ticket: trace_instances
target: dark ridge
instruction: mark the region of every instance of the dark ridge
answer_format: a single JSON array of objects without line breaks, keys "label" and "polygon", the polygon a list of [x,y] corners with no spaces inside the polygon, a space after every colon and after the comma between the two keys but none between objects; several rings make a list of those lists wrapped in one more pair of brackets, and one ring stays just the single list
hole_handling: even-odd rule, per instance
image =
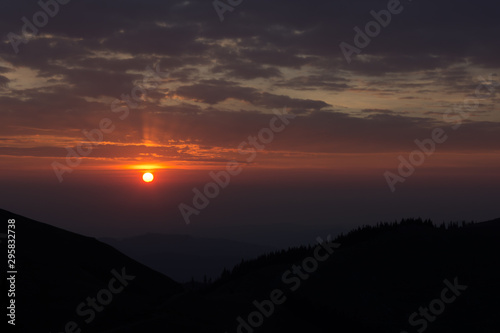
[{"label": "dark ridge", "polygon": [[[127,257],[110,246],[100,242],[93,238],[83,236],[17,215],[0,209],[0,217],[4,222],[4,231],[8,219],[15,219],[17,282],[16,280],[17,326],[22,332],[48,331],[57,332],[63,331],[67,322],[74,321],[78,323],[83,331],[97,331],[103,327],[112,326],[118,321],[136,320],[168,298],[183,291],[182,287],[174,281]],[[108,287],[109,281],[113,278],[112,269],[122,274],[122,268],[125,268],[125,273],[136,277],[121,292],[114,295],[110,304],[89,323],[83,322],[90,317],[76,315],[76,307],[88,297],[95,297],[100,290]]]},{"label": "dark ridge", "polygon": [[[409,317],[441,298],[447,282],[467,286],[442,312],[426,322],[425,333],[498,333],[500,305],[499,233],[500,219],[479,223],[460,222],[436,225],[429,220],[411,219],[360,227],[324,242],[323,247],[335,242],[341,245],[304,278],[293,283],[289,278],[294,265],[303,267],[304,259],[313,256],[318,245],[302,246],[273,252],[240,263],[230,270],[226,269],[213,284],[184,291],[181,286],[170,279],[134,261],[95,239],[68,232],[1,210],[2,219],[15,218],[18,238],[18,322],[22,332],[48,331],[63,332],[65,323],[72,320],[78,322],[83,332],[176,332],[189,333],[208,332],[247,333],[278,332],[416,332],[424,327],[409,321]],[[112,268],[119,270],[123,267],[137,278],[88,324],[75,314],[76,306],[107,286]],[[269,300],[272,290],[281,290],[286,300],[283,304],[274,306],[271,314],[263,317],[262,324],[254,328],[242,329],[237,317],[248,323],[249,314],[258,312],[255,303]],[[328,235],[317,235],[326,241]]]}]

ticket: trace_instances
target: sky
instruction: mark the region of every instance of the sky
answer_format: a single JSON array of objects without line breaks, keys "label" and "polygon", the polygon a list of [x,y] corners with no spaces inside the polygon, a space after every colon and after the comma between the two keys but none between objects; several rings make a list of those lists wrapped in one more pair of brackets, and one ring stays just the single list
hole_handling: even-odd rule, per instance
[{"label": "sky", "polygon": [[[288,0],[174,1],[49,0],[44,2],[4,0],[0,5],[0,180],[3,185],[0,207],[88,235],[118,235],[151,232],[188,232],[246,225],[297,224],[312,228],[329,225],[345,228],[360,224],[418,216],[444,220],[484,220],[500,217],[493,198],[498,197],[500,157],[499,69],[499,5],[493,1],[292,1]],[[193,202],[196,187],[203,192],[204,186],[214,181],[209,172],[226,172],[231,166],[238,171],[205,208],[197,208]],[[140,178],[145,170],[155,173],[155,181],[145,185]]]}]

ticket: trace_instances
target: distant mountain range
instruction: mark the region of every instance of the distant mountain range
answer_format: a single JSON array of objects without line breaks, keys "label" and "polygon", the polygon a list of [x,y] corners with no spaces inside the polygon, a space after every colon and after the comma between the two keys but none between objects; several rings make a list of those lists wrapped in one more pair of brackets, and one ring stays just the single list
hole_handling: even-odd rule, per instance
[{"label": "distant mountain range", "polygon": [[182,283],[190,281],[193,277],[196,281],[202,281],[206,278],[213,279],[219,277],[224,268],[230,269],[244,259],[248,260],[277,249],[270,247],[260,246],[252,244],[222,239],[193,237],[188,235],[148,234],[124,239],[102,238],[101,241],[110,245],[130,257]]},{"label": "distant mountain range", "polygon": [[[84,332],[104,333],[147,332],[236,332],[240,333],[281,332],[384,332],[499,333],[500,293],[499,249],[500,219],[483,223],[435,227],[430,221],[410,220],[357,229],[333,239],[321,234],[321,244],[276,251],[241,263],[223,272],[219,279],[199,291],[189,291],[171,279],[129,258],[107,244],[0,210],[1,220],[16,219],[18,273],[17,290],[18,313],[17,322],[21,332],[66,332],[76,325]],[[158,242],[169,237],[150,235],[136,240],[139,244],[156,237]],[[181,242],[183,236],[172,236],[172,244]],[[158,250],[152,244],[143,254]],[[98,308],[91,317],[92,301]],[[248,249],[244,246],[237,251],[239,256]],[[207,246],[214,246],[212,241],[201,240]],[[186,238],[187,242],[197,242],[196,238]],[[80,315],[76,309],[85,310],[85,315]]]}]

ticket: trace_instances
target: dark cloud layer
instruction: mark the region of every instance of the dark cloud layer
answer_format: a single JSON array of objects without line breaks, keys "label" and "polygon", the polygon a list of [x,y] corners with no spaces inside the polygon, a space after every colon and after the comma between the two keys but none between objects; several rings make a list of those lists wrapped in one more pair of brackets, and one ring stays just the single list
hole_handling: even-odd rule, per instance
[{"label": "dark cloud layer", "polygon": [[[224,13],[225,20],[221,23],[210,1],[108,0],[73,1],[59,7],[59,13],[40,29],[37,37],[19,45],[20,52],[16,54],[8,41],[9,32],[20,34],[24,16],[30,20],[40,8],[36,2],[5,0],[0,5],[0,115],[4,121],[0,125],[3,133],[12,135],[19,126],[43,129],[57,129],[78,137],[82,128],[91,128],[103,117],[117,116],[110,112],[111,101],[130,93],[143,79],[145,68],[157,64],[169,75],[158,81],[158,85],[143,95],[127,120],[122,122],[112,139],[117,141],[144,140],[147,114],[155,114],[156,126],[174,140],[190,140],[211,146],[230,147],[245,133],[253,133],[258,126],[263,126],[272,109],[288,108],[292,113],[300,115],[296,128],[282,135],[281,148],[327,152],[352,151],[384,151],[401,149],[411,144],[415,138],[424,137],[437,121],[424,117],[440,116],[448,100],[433,101],[435,109],[422,111],[421,118],[412,113],[412,105],[393,110],[386,106],[336,107],[329,101],[343,93],[363,93],[369,101],[375,96],[391,96],[407,102],[438,92],[443,95],[462,94],[463,98],[473,93],[477,85],[472,79],[472,68],[493,71],[499,68],[497,35],[500,31],[500,5],[491,1],[475,4],[469,0],[402,1],[403,12],[392,16],[391,21],[350,64],[346,62],[339,47],[340,42],[354,43],[354,26],[364,27],[372,18],[370,10],[380,11],[387,7],[387,1],[266,1],[262,0],[246,1],[231,12]],[[456,136],[455,147],[496,148],[498,123],[483,120],[465,125]],[[477,115],[491,114],[495,100],[481,102]],[[129,137],[118,135],[129,131]]]},{"label": "dark cloud layer", "polygon": [[[38,42],[32,41],[25,45],[21,44],[22,53],[30,53],[37,58],[31,65],[38,67],[51,58],[73,60],[76,55],[83,56],[91,50],[104,50],[146,56],[154,54],[163,57],[197,56],[201,63],[207,55],[220,64],[213,67],[217,70],[225,70],[237,77],[248,77],[251,64],[266,78],[280,73],[276,67],[300,68],[306,64],[315,65],[320,60],[331,62],[332,69],[343,69],[371,75],[446,67],[464,61],[482,66],[498,66],[498,60],[495,56],[498,46],[494,41],[500,29],[496,17],[500,10],[497,3],[489,1],[476,5],[469,1],[402,1],[404,12],[393,16],[391,22],[363,51],[363,55],[373,55],[374,59],[354,62],[347,65],[338,46],[341,41],[353,43],[355,25],[361,27],[373,18],[370,14],[371,10],[379,11],[387,8],[387,1],[269,1],[256,0],[237,7],[234,11],[225,13],[227,19],[221,24],[210,1],[138,1],[88,1],[71,1],[60,7],[59,13],[40,29],[40,34],[51,37]],[[5,42],[8,32],[20,33],[23,24],[21,17],[30,17],[41,8],[34,2],[30,3],[8,0],[1,2],[0,29]],[[4,42],[1,54],[11,60],[12,48]],[[218,41],[233,40],[234,44],[223,46]],[[58,38],[65,38],[64,42],[58,43]]]}]

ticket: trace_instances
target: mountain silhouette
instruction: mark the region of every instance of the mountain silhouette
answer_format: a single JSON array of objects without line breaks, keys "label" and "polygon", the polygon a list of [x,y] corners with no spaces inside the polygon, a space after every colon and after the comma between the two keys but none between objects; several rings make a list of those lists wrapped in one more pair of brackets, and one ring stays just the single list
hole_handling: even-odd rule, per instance
[{"label": "mountain silhouette", "polygon": [[[183,290],[181,286],[169,278],[125,256],[110,246],[100,242],[93,238],[82,236],[2,210],[0,210],[0,217],[6,223],[8,219],[15,219],[16,250],[16,301],[17,305],[16,326],[21,332],[64,332],[66,323],[73,321],[79,324],[83,332],[99,332],[105,327],[113,326],[118,321],[134,320],[153,308],[165,299]],[[87,297],[95,298],[100,290],[107,289],[111,278],[117,280],[116,275],[121,276],[124,272],[125,276],[133,277],[120,293],[114,294],[111,303],[101,312],[95,311],[95,318],[88,323],[84,322],[92,317],[87,306],[80,310],[87,313],[83,317],[76,313],[77,306],[86,301]],[[112,285],[116,290],[121,288],[119,280]]]},{"label": "mountain silhouette", "polygon": [[[411,219],[357,228],[346,234],[331,238],[323,234],[318,244],[276,251],[240,263],[230,270],[224,270],[219,279],[201,290],[185,290],[170,279],[136,262],[97,240],[71,233],[15,215],[19,240],[19,324],[23,324],[24,332],[44,331],[63,332],[63,324],[75,317],[75,306],[108,285],[112,269],[120,270],[125,265],[128,273],[137,276],[89,325],[81,324],[82,332],[236,332],[240,333],[281,332],[466,332],[491,333],[499,331],[500,291],[499,249],[500,219],[479,223],[454,223],[438,226],[427,220]],[[11,213],[0,211],[2,218],[13,218]],[[315,262],[309,258],[319,258],[320,252],[323,260]],[[300,275],[293,267],[299,267]]]}]

